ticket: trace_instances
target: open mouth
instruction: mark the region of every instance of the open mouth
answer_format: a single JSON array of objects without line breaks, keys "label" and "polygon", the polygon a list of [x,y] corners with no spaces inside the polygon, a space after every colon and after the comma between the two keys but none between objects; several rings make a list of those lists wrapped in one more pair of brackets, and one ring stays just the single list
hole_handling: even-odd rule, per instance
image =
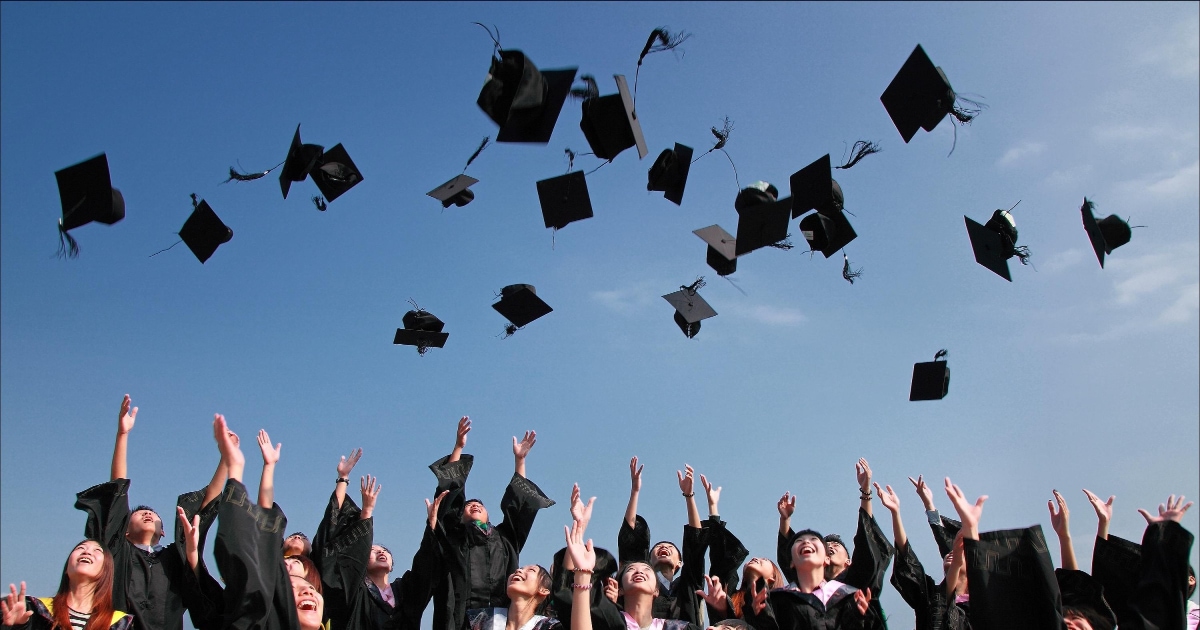
[{"label": "open mouth", "polygon": [[310,598],[306,598],[299,601],[297,605],[298,610],[308,612],[313,612],[317,611],[318,607],[316,600]]},{"label": "open mouth", "polygon": [[524,581],[524,576],[518,573],[516,573],[510,578],[509,583],[515,583]]},{"label": "open mouth", "polygon": [[89,556],[79,556],[77,563],[80,564],[92,564],[94,563],[93,559]]}]

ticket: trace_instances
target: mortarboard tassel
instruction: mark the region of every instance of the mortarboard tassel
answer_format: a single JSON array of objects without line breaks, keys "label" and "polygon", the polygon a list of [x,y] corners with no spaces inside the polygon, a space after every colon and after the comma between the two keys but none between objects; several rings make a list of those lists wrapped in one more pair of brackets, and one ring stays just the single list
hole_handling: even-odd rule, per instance
[{"label": "mortarboard tassel", "polygon": [[935,353],[934,361],[944,358],[948,356],[948,350],[944,349],[940,349],[937,353]]},{"label": "mortarboard tassel", "polygon": [[786,251],[794,248],[794,245],[790,241],[790,233],[778,242],[767,245],[770,247]]},{"label": "mortarboard tassel", "polygon": [[[196,193],[191,193],[190,195],[194,213],[199,208],[199,199]],[[161,253],[168,251],[183,241],[179,238],[175,243],[168,247],[158,251],[147,257],[154,257]]]},{"label": "mortarboard tassel", "polygon": [[265,176],[286,162],[281,162],[272,168],[262,172],[248,173],[239,172],[231,166],[229,169],[229,177],[223,183],[227,183],[231,181],[251,181],[259,179]]},{"label": "mortarboard tassel", "polygon": [[633,93],[633,102],[636,109],[636,103],[638,80],[641,66],[645,57],[649,54],[675,49],[691,37],[689,33],[682,31],[673,35],[663,26],[652,31],[639,57],[635,74],[635,85]]},{"label": "mortarboard tassel", "polygon": [[735,176],[735,183],[739,192],[741,189],[740,182],[735,165],[728,153],[724,148],[734,127],[733,123],[727,115],[723,120],[722,128],[719,130],[715,127],[710,128],[712,133],[718,140],[708,151],[693,159],[691,163],[694,163],[709,153],[716,151],[720,151],[724,154],[731,165]]},{"label": "mortarboard tassel", "polygon": [[844,263],[842,274],[843,278],[851,284],[853,285],[855,279],[861,277],[862,273],[862,269],[852,270],[847,255],[843,251]]},{"label": "mortarboard tassel", "polygon": [[859,140],[855,142],[851,149],[851,159],[844,164],[834,168],[846,170],[852,167],[864,158],[869,155],[881,152],[881,148],[876,142]]},{"label": "mortarboard tassel", "polygon": [[699,276],[691,285],[681,285],[680,288],[690,296],[695,296],[699,289],[704,287],[706,284],[705,280],[703,276]]},{"label": "mortarboard tassel", "polygon": [[580,78],[586,85],[582,88],[572,88],[569,93],[570,97],[580,100],[587,100],[593,98],[599,97],[599,90],[598,85],[594,76],[589,74],[583,74]]},{"label": "mortarboard tassel", "polygon": [[325,200],[320,196],[314,196],[310,199],[316,208],[316,209],[323,212],[327,210],[327,204]]},{"label": "mortarboard tassel", "polygon": [[512,336],[520,328],[515,325],[511,323],[505,326],[503,334],[502,339],[506,339]]},{"label": "mortarboard tassel", "polygon": [[[986,105],[954,94],[954,102],[951,106],[950,113],[957,122],[962,125],[969,124],[982,110],[986,108]],[[951,156],[956,146],[957,136],[957,127],[952,125],[954,132],[954,139],[951,150],[947,157]],[[966,104],[966,107],[959,105],[960,101]]]},{"label": "mortarboard tassel", "polygon": [[55,256],[59,258],[68,257],[73,259],[78,257],[79,251],[79,247],[76,240],[70,235],[68,231],[63,228],[63,222],[60,218],[58,226],[60,245]]},{"label": "mortarboard tassel", "polygon": [[485,25],[479,22],[472,22],[472,23],[480,26],[485,29],[494,43],[494,52],[500,52],[503,50],[499,41],[499,30],[497,26],[493,25],[495,33]]},{"label": "mortarboard tassel", "polygon": [[481,143],[467,161],[465,167],[464,165],[463,173],[488,145],[491,137],[485,137]]}]

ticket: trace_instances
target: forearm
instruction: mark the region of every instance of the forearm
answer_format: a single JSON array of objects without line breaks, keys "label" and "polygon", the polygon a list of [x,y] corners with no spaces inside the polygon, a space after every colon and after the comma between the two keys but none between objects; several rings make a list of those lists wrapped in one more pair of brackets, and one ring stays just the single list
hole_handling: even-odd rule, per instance
[{"label": "forearm", "polygon": [[631,528],[635,527],[639,494],[639,490],[631,490],[631,491],[624,518],[625,523]]},{"label": "forearm", "polygon": [[788,516],[781,515],[779,519],[779,527],[778,532],[780,536],[788,536],[791,530],[790,521],[790,517]]},{"label": "forearm", "polygon": [[1109,524],[1108,520],[1104,519],[1099,519],[1098,521],[1097,532],[1096,537],[1102,539],[1107,539],[1109,531]]},{"label": "forearm", "polygon": [[1067,570],[1078,570],[1078,564],[1073,546],[1073,543],[1069,532],[1059,535],[1061,562],[1061,568]]},{"label": "forearm", "polygon": [[873,516],[871,490],[870,485],[865,489],[860,488],[860,508],[869,516]]},{"label": "forearm", "polygon": [[335,483],[335,499],[337,508],[340,510],[343,505],[349,483],[347,479],[345,482],[341,476]]},{"label": "forearm", "polygon": [[522,477],[527,478],[526,471],[525,457],[515,457],[514,473]]},{"label": "forearm", "polygon": [[451,463],[459,461],[463,451],[464,446],[460,446],[456,444],[448,458],[447,463]]},{"label": "forearm", "polygon": [[110,474],[110,480],[114,480],[128,478],[127,473],[127,461],[128,433],[118,431],[114,448]]},{"label": "forearm", "polygon": [[894,546],[898,549],[902,548],[907,542],[907,538],[899,511],[900,510],[892,511],[892,524],[894,536]]},{"label": "forearm", "polygon": [[275,464],[264,464],[260,480],[258,499],[258,505],[264,509],[270,509],[273,505],[273,497],[274,493],[273,484]]},{"label": "forearm", "polygon": [[687,509],[688,525],[694,528],[701,528],[702,524],[698,509],[693,492],[685,496],[686,505]]},{"label": "forearm", "polygon": [[227,475],[227,470],[223,462],[218,462],[218,465],[210,482],[205,489],[205,493],[200,507],[206,506],[219,496],[224,486]]},{"label": "forearm", "polygon": [[709,497],[708,502],[708,511],[710,518],[719,518],[718,502]]},{"label": "forearm", "polygon": [[[592,630],[591,608],[590,589],[583,589],[572,587],[572,595],[571,626],[572,630]],[[573,582],[579,578],[572,577]]]}]

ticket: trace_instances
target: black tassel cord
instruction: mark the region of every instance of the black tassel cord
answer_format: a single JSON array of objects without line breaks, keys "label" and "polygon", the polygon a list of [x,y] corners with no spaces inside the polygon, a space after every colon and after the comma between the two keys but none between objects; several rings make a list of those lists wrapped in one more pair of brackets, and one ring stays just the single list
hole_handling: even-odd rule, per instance
[{"label": "black tassel cord", "polygon": [[484,138],[476,150],[475,150],[467,161],[462,172],[463,174],[471,164],[489,144],[490,140],[490,136]]},{"label": "black tassel cord", "polygon": [[316,209],[323,212],[327,210],[327,202],[320,196],[314,196],[310,198]]},{"label": "black tassel cord", "polygon": [[[700,288],[703,288],[706,284],[704,277],[700,276],[690,285],[681,285],[680,289],[686,293],[690,297],[695,296]],[[692,304],[689,301],[689,306]]]},{"label": "black tassel cord", "polygon": [[585,83],[585,87],[575,87],[570,90],[569,96],[575,99],[585,101],[599,96],[599,90],[598,85],[594,76],[589,74],[584,74],[579,79]]},{"label": "black tassel cord", "polygon": [[504,51],[500,44],[499,37],[499,31],[498,26],[493,25],[494,32],[485,25],[479,22],[472,22],[472,24],[478,25],[486,31],[494,43],[494,52],[497,53]]},{"label": "black tassel cord", "polygon": [[717,140],[713,147],[699,156],[693,159],[691,163],[693,164],[705,156],[714,151],[719,151],[723,153],[731,165],[735,178],[735,184],[739,193],[741,188],[736,167],[732,159],[724,148],[734,128],[733,122],[727,115],[722,122],[722,127],[719,131],[716,127],[711,127],[711,132]]},{"label": "black tassel cord", "polygon": [[250,173],[240,172],[231,166],[229,169],[229,176],[222,184],[232,181],[244,182],[257,180],[265,176],[284,164],[286,162],[282,162],[265,171]]},{"label": "black tassel cord", "polygon": [[[58,220],[58,227],[60,244],[55,256],[59,258],[68,257],[73,259],[78,257],[80,249],[77,242],[64,227],[63,219]],[[68,217],[81,207],[86,200],[86,197],[77,202],[71,209],[64,213],[64,218]]]},{"label": "black tassel cord", "polygon": [[[200,202],[198,195],[192,192],[190,195],[194,213],[197,210]],[[161,253],[168,251],[183,241],[180,239],[170,246],[154,253],[147,257],[154,257]]]},{"label": "black tassel cord", "polygon": [[777,242],[767,245],[770,247],[786,251],[793,249],[794,245],[790,242],[791,235],[787,234],[784,238]]},{"label": "black tassel cord", "polygon": [[649,54],[671,50],[676,48],[692,36],[688,33],[683,31],[673,34],[663,26],[652,31],[638,59],[635,75],[635,84],[633,94],[633,104],[636,111],[636,105],[638,82],[641,67],[644,59]]},{"label": "black tassel cord", "polygon": [[[961,96],[955,95],[953,103],[951,104],[950,115],[961,125],[966,125],[973,121],[988,105]],[[957,126],[952,125],[954,132],[954,139],[951,150],[947,157],[953,154],[956,147],[957,135]],[[963,105],[959,105],[960,101]]]},{"label": "black tassel cord", "polygon": [[853,285],[855,279],[861,277],[862,273],[862,268],[858,268],[857,270],[852,270],[847,255],[843,251],[844,263],[842,274],[843,278],[851,284]]},{"label": "black tassel cord", "polygon": [[834,168],[846,170],[852,167],[867,156],[881,152],[881,148],[876,142],[860,140],[855,142],[851,149],[851,156],[849,160],[842,165]]},{"label": "black tassel cord", "polygon": [[944,358],[948,356],[948,350],[944,349],[940,349],[935,355],[934,360],[936,361]]}]

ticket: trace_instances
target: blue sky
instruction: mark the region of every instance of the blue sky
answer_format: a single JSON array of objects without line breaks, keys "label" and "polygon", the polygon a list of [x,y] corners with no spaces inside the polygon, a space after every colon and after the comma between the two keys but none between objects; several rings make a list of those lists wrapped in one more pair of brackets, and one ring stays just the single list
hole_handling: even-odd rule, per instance
[{"label": "blue sky", "polygon": [[[106,478],[120,396],[129,392],[141,410],[129,449],[133,500],[166,512],[177,494],[205,484],[218,458],[209,433],[212,414],[221,411],[250,448],[259,427],[284,444],[275,495],[296,529],[314,531],[341,453],[366,448],[356,474],[375,473],[383,482],[376,532],[404,566],[415,549],[433,478],[425,466],[451,448],[457,417],[472,416],[469,450],[478,460],[468,491],[495,506],[511,471],[510,436],[539,431],[528,474],[561,504],[541,514],[524,558],[545,563],[560,545],[571,481],[599,498],[591,535],[611,548],[628,492],[627,459],[638,454],[647,466],[641,509],[657,537],[678,538],[685,514],[673,473],[687,461],[724,488],[721,513],[757,556],[772,554],[778,496],[798,492],[797,524],[850,535],[855,521],[854,460],[867,456],[878,480],[896,487],[917,553],[934,568],[935,550],[905,476],[952,477],[969,495],[988,494],[985,529],[1048,524],[1045,502],[1056,487],[1068,498],[1080,563],[1089,567],[1094,518],[1079,488],[1118,496],[1113,533],[1137,540],[1143,528],[1136,507],[1151,508],[1172,493],[1200,496],[1197,309],[1200,301],[1200,109],[1196,4],[987,4],[455,3],[71,4],[5,2],[0,7],[0,456],[0,583],[27,580],[34,594],[49,594],[83,524],[72,494]],[[524,51],[541,69],[577,66],[613,94],[613,74],[632,76],[647,34],[660,25],[693,33],[681,52],[647,56],[639,79],[638,110],[651,154],[641,162],[630,149],[587,179],[596,216],[552,234],[542,226],[534,181],[567,172],[563,148],[586,152],[578,102],[567,102],[549,145],[492,145],[467,171],[479,180],[472,205],[445,210],[423,194],[453,176],[494,124],[475,106],[493,44],[473,21],[497,25],[503,46]],[[856,139],[876,140],[884,151],[837,175],[859,237],[845,250],[865,275],[852,286],[840,278],[841,259],[767,249],[740,259],[733,288],[704,265],[704,244],[690,231],[715,223],[736,230],[734,172],[719,154],[694,163],[681,208],[644,189],[646,173],[657,153],[677,141],[705,151],[725,115],[736,125],[727,147],[743,185],[765,179],[785,190],[789,175],[828,152],[837,160]],[[918,42],[958,90],[990,106],[955,138],[949,122],[904,144],[877,98]],[[345,145],[365,179],[321,214],[307,200],[317,189],[306,181],[281,200],[274,177],[220,185],[231,165],[263,170],[281,161],[297,123],[306,142]],[[104,151],[127,203],[125,221],[76,229],[83,254],[76,260],[54,259],[60,208],[53,172]],[[980,221],[1020,200],[1014,216],[1034,267],[1013,264],[1011,285],[974,263],[962,216]],[[176,240],[194,193],[204,197],[236,235],[203,266],[182,247],[148,258]],[[1100,269],[1079,222],[1084,197],[1143,228]],[[502,341],[503,319],[489,307],[501,286],[532,283],[555,312]],[[411,298],[446,322],[447,346],[423,356],[391,341]],[[677,330],[664,295],[705,275],[703,295],[718,312],[691,341]],[[949,349],[951,392],[940,402],[907,402],[911,365]],[[890,587],[882,600],[898,628],[910,614]],[[248,447],[250,480],[258,475],[258,454]],[[1184,522],[1197,531],[1197,509]]]}]

